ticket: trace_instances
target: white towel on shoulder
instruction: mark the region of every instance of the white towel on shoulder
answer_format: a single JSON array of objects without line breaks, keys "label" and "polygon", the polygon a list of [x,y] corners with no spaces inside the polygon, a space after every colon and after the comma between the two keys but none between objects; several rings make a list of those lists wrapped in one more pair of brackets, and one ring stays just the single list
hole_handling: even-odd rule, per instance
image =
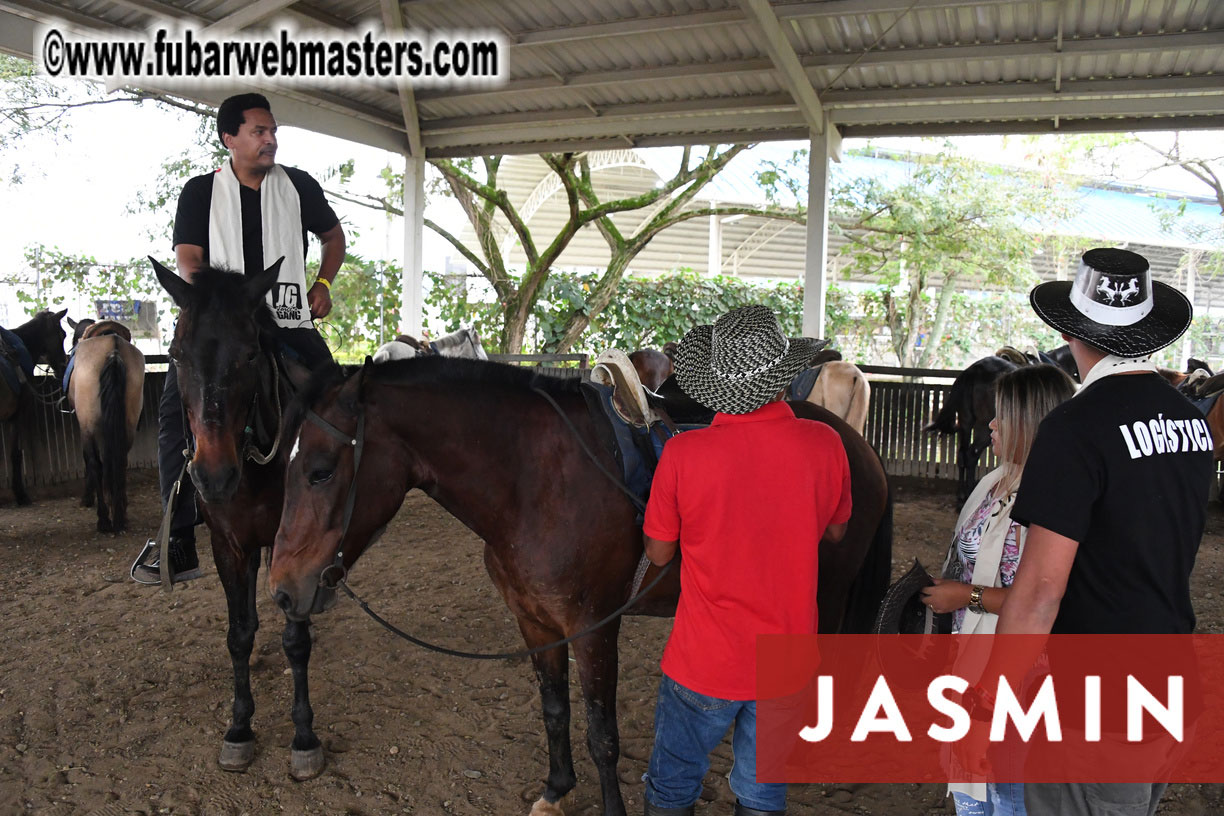
[{"label": "white towel on shoulder", "polygon": [[[269,306],[278,325],[288,328],[302,328],[310,325],[299,195],[287,173],[277,164],[266,173],[260,187],[261,216],[264,264],[268,267],[279,258],[284,258],[278,281],[268,294]],[[245,270],[242,235],[240,184],[228,160],[214,176],[209,223],[209,244],[210,264],[253,274],[261,270]]]}]

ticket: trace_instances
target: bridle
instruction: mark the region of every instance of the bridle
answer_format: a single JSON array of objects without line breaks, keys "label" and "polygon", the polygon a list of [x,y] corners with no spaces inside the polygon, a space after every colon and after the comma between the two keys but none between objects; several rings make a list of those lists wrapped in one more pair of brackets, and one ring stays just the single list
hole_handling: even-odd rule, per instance
[{"label": "bridle", "polygon": [[[485,660],[518,659],[564,646],[599,629],[618,618],[656,587],[675,563],[675,559],[664,565],[649,584],[637,590],[625,603],[599,621],[574,634],[554,642],[518,651],[505,653],[479,653],[456,650],[430,643],[401,630],[374,612],[346,583],[347,570],[344,564],[344,544],[354,511],[360,462],[364,445],[365,419],[364,403],[358,400],[357,422],[354,434],[350,436],[309,408],[305,414],[306,418],[339,442],[352,448],[354,452],[353,474],[342,518],[341,533],[335,559],[319,574],[318,587],[333,591],[338,588],[379,624],[399,637],[428,650],[456,657]],[[616,476],[606,469],[587,445],[572,422],[553,398],[542,389],[533,386],[533,391],[545,398],[561,417],[577,439],[581,448],[601,472],[616,484],[642,511],[641,502]],[[634,588],[640,587],[643,571],[635,577]]]}]

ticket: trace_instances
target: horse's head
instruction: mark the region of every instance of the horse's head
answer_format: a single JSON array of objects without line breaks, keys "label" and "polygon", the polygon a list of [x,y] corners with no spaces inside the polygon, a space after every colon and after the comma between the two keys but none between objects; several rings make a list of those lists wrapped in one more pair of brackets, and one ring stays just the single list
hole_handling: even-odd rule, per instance
[{"label": "horse's head", "polygon": [[[292,440],[285,476],[284,506],[269,569],[269,588],[278,605],[292,619],[302,619],[329,606],[334,596],[334,581],[323,582],[324,573],[335,564],[343,542],[343,565],[347,569],[376,538],[386,520],[371,525],[371,503],[380,504],[392,493],[392,500],[387,519],[398,509],[404,490],[370,480],[371,462],[387,444],[366,447],[361,394],[364,375],[362,370],[345,379],[335,370],[321,372],[307,388],[301,390],[286,420],[286,444]],[[361,493],[361,507],[345,529],[346,509],[351,491]],[[364,475],[360,483],[354,476],[356,468]],[[361,456],[363,464],[358,468],[357,456]]]},{"label": "horse's head", "polygon": [[209,503],[222,503],[231,498],[239,485],[247,423],[260,389],[261,332],[272,325],[264,298],[279,275],[280,259],[263,272],[250,276],[209,268],[199,270],[190,284],[151,258],[159,281],[181,310],[169,352],[177,371],[179,389],[197,448],[188,469],[202,499]]},{"label": "horse's head", "polygon": [[79,321],[75,321],[69,317],[67,319],[68,326],[73,329],[72,347],[75,348],[80,341],[84,336],[88,328],[96,323],[95,319],[88,318],[84,318]]},{"label": "horse's head", "polygon": [[43,309],[26,324],[33,330],[27,336],[26,345],[36,363],[44,363],[50,366],[61,381],[67,365],[67,358],[64,347],[64,342],[67,336],[61,324],[62,319],[67,315],[67,308],[58,312]]}]

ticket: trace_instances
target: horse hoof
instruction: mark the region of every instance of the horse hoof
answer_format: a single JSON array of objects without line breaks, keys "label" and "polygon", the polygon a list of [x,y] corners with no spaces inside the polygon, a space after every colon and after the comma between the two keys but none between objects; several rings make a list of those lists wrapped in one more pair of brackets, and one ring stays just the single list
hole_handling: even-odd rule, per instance
[{"label": "horse hoof", "polygon": [[530,812],[529,816],[564,816],[564,812],[561,806],[560,802],[554,803],[547,801],[542,797],[534,803]]},{"label": "horse hoof", "polygon": [[293,749],[291,755],[291,777],[298,781],[304,781],[315,777],[321,773],[325,766],[325,756],[322,746],[307,750],[301,750]]},{"label": "horse hoof", "polygon": [[219,763],[222,769],[233,772],[241,772],[246,770],[253,761],[255,753],[255,740],[244,742],[231,742],[227,740],[223,742],[219,759]]}]

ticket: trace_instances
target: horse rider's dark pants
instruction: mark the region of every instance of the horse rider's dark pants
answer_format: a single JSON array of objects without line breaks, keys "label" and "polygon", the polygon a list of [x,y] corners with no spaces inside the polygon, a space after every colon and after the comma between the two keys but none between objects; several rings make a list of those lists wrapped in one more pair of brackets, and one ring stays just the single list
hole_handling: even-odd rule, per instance
[{"label": "horse rider's dark pants", "polygon": [[[158,457],[160,489],[163,513],[166,507],[173,484],[182,471],[188,431],[177,381],[177,370],[172,362],[167,369],[164,388],[159,407]],[[332,358],[326,343],[315,329],[278,329],[276,333],[282,354],[293,357],[311,369]],[[171,523],[171,537],[194,541],[194,526],[201,522],[196,505],[194,484],[189,477],[184,477]]]}]

